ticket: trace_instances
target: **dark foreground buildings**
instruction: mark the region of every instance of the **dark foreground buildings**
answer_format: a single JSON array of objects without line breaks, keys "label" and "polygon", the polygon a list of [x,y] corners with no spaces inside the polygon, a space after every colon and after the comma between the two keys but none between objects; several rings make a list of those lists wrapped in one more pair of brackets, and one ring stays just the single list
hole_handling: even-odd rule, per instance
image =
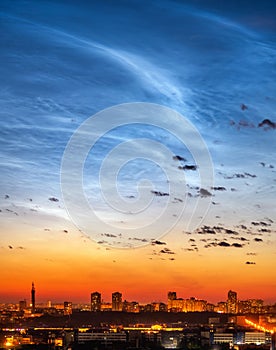
[{"label": "dark foreground buildings", "polygon": [[89,305],[74,305],[69,301],[53,305],[50,301],[43,305],[36,302],[36,290],[32,282],[30,305],[25,299],[16,304],[0,304],[0,349],[10,350],[29,349],[52,350],[56,349],[65,350],[132,350],[136,349],[145,350],[172,349],[195,350],[275,350],[276,316],[276,305],[264,305],[263,301],[258,299],[238,300],[237,292],[229,290],[226,301],[213,305],[204,300],[191,297],[186,299],[177,297],[176,291],[168,292],[168,303],[156,302],[142,305],[135,301],[123,301],[122,292],[113,292],[111,302],[104,302],[100,292],[91,292]]},{"label": "dark foreground buildings", "polygon": [[73,314],[61,315],[50,315],[26,319],[14,320],[13,325],[1,324],[0,337],[0,349],[33,349],[96,350],[132,350],[136,349],[145,350],[153,349],[214,350],[226,350],[230,349],[243,350],[275,350],[276,315],[265,316],[261,315],[251,315],[250,319],[242,316],[204,312],[206,313],[185,313],[151,312],[147,313],[107,312],[89,312],[73,311]]}]

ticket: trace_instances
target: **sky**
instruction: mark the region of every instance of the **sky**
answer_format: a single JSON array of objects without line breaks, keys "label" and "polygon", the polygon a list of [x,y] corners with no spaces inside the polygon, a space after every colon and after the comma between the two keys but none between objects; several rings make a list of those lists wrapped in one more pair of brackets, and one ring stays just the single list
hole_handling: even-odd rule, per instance
[{"label": "sky", "polygon": [[179,297],[188,298],[192,296],[215,303],[226,299],[228,290],[236,290],[239,299],[260,298],[269,303],[276,303],[276,284],[272,269],[276,262],[276,210],[275,206],[276,166],[275,156],[276,142],[276,71],[275,67],[276,39],[276,6],[274,1],[160,0],[76,1],[4,1],[0,5],[1,26],[0,103],[0,252],[1,275],[0,288],[0,302],[17,302],[30,296],[31,282],[35,283],[38,302],[57,301],[89,302],[91,292],[100,291],[105,301],[110,301],[112,292],[121,291],[124,299],[143,302],[166,301],[168,291],[176,291]]}]

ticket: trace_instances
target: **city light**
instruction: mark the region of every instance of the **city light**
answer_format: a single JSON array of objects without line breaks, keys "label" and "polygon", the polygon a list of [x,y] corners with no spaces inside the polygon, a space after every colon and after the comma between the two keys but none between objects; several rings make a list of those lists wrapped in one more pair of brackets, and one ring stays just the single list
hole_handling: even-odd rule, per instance
[{"label": "city light", "polygon": [[246,324],[247,324],[253,327],[258,330],[266,333],[270,333],[273,334],[274,332],[274,330],[273,329],[269,329],[256,323],[254,323],[254,322],[247,319],[245,319]]}]

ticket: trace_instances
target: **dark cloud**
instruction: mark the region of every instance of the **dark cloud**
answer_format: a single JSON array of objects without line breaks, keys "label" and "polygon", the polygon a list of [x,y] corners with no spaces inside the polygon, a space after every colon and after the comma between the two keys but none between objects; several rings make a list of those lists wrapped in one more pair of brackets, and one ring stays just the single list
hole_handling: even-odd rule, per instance
[{"label": "dark cloud", "polygon": [[[199,234],[219,234],[224,233],[224,234],[237,236],[240,234],[236,231],[231,229],[225,228],[221,226],[209,226],[205,225],[201,227],[195,231]],[[243,240],[243,238],[232,237],[230,238]]]},{"label": "dark cloud", "polygon": [[109,242],[102,240],[97,242],[99,244],[105,244]]},{"label": "dark cloud", "polygon": [[213,227],[215,230],[220,232],[221,231],[225,229],[221,226],[213,226]]},{"label": "dark cloud", "polygon": [[238,232],[231,229],[224,229],[226,234],[231,234],[238,235],[239,233]]},{"label": "dark cloud", "polygon": [[255,226],[266,226],[264,227],[268,226],[270,226],[272,225],[263,221],[258,222],[254,221],[250,223]]},{"label": "dark cloud", "polygon": [[257,242],[263,242],[263,239],[259,238],[254,238],[254,241]]},{"label": "dark cloud", "polygon": [[202,197],[208,197],[213,195],[207,190],[203,188],[202,187],[199,191],[199,195]]},{"label": "dark cloud", "polygon": [[221,242],[220,242],[216,245],[223,247],[230,247],[231,245],[227,242],[223,241]]},{"label": "dark cloud", "polygon": [[[204,247],[204,248],[217,247],[218,245],[222,245],[220,244],[218,244],[216,239],[215,241],[207,243]],[[224,242],[227,244],[229,243]],[[222,241],[221,243],[223,243]]]},{"label": "dark cloud", "polygon": [[276,127],[276,123],[271,121],[270,119],[265,119],[260,123],[258,125],[259,129],[260,127],[264,127],[265,130],[270,129],[275,129]]},{"label": "dark cloud", "polygon": [[241,127],[246,128],[255,128],[255,125],[252,123],[246,120],[240,120],[238,124],[238,128],[243,128]]},{"label": "dark cloud", "polygon": [[152,191],[150,192],[157,196],[169,196],[169,193],[157,191],[150,190]]},{"label": "dark cloud", "polygon": [[233,120],[231,120],[230,123],[231,126],[235,126],[239,131],[242,128],[255,128],[255,125],[251,122],[250,122],[247,120],[241,120],[237,122],[236,122]]},{"label": "dark cloud", "polygon": [[183,162],[188,161],[183,157],[178,155],[174,155],[176,156],[173,156],[173,160],[180,161],[185,161]]},{"label": "dark cloud", "polygon": [[164,249],[160,250],[160,253],[165,254],[172,254],[172,255],[176,253],[172,251],[168,248],[162,248]]},{"label": "dark cloud", "polygon": [[240,173],[236,173],[232,175],[227,175],[220,172],[221,175],[223,175],[224,179],[228,179],[241,178],[255,178],[258,177],[254,174],[248,173],[249,172]]},{"label": "dark cloud", "polygon": [[238,243],[234,243],[230,246],[237,248],[242,248],[243,246],[243,244]]},{"label": "dark cloud", "polygon": [[203,233],[210,234],[216,234],[215,230],[209,226],[205,225],[200,229],[202,230],[198,232],[199,234],[201,233],[205,234]]},{"label": "dark cloud", "polygon": [[244,111],[248,109],[248,106],[243,103],[240,105],[241,110]]},{"label": "dark cloud", "polygon": [[187,183],[187,187],[193,190],[197,190],[197,192],[200,188],[197,186],[192,186],[188,184]]},{"label": "dark cloud", "polygon": [[262,228],[257,231],[259,232],[265,233],[269,233],[272,231],[270,229]]},{"label": "dark cloud", "polygon": [[263,162],[258,163],[263,167],[265,168],[274,169],[274,166],[271,164],[267,164]]},{"label": "dark cloud", "polygon": [[258,177],[254,174],[251,174],[246,172],[245,171],[244,176],[254,178]]},{"label": "dark cloud", "polygon": [[139,241],[144,243],[148,242],[148,240],[144,238],[130,237],[127,239],[130,240]]},{"label": "dark cloud", "polygon": [[14,214],[17,216],[20,215],[18,213],[12,210],[7,208],[6,210],[5,208],[6,211]]},{"label": "dark cloud", "polygon": [[50,201],[55,202],[59,202],[59,199],[55,197],[51,197],[47,199]]},{"label": "dark cloud", "polygon": [[151,243],[153,245],[166,245],[166,242],[161,241],[157,240],[152,240]]},{"label": "dark cloud", "polygon": [[[231,120],[230,123],[231,126],[235,126],[238,130],[241,128],[255,128],[255,125],[247,120],[241,120],[238,122],[233,121],[235,120]],[[276,129],[276,123],[267,118],[265,119],[263,119],[258,125],[259,128],[262,128],[267,131],[267,130],[272,129]],[[246,110],[249,108],[244,104],[241,104],[241,110],[245,111]]]},{"label": "dark cloud", "polygon": [[148,242],[148,240],[144,238],[138,238],[134,237],[133,240],[144,242]]},{"label": "dark cloud", "polygon": [[174,200],[178,202],[182,202],[184,201],[180,198],[174,197]]},{"label": "dark cloud", "polygon": [[183,170],[190,170],[194,171],[197,170],[197,165],[187,165],[183,166],[179,166],[178,169]]},{"label": "dark cloud", "polygon": [[103,236],[111,238],[115,238],[118,236],[110,233],[104,233],[100,235]]},{"label": "dark cloud", "polygon": [[212,190],[217,191],[226,191],[226,188],[222,186],[214,186],[216,187],[211,187]]},{"label": "dark cloud", "polygon": [[255,226],[259,226],[261,224],[258,222],[251,222],[251,224]]},{"label": "dark cloud", "polygon": [[272,225],[265,222],[261,221],[260,224],[262,226],[270,226]]}]

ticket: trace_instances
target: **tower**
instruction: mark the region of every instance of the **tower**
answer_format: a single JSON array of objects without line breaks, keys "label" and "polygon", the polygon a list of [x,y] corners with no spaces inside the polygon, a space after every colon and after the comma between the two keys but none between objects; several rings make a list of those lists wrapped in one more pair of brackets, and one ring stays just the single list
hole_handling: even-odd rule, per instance
[{"label": "tower", "polygon": [[119,292],[115,292],[113,293],[112,294],[112,311],[122,311],[122,305],[123,307],[122,298],[122,294]]},{"label": "tower", "polygon": [[31,301],[32,313],[35,313],[35,291],[34,282],[32,282],[31,297]]},{"label": "tower", "polygon": [[96,312],[101,311],[101,294],[98,292],[94,292],[92,293],[91,294],[91,311]]}]

